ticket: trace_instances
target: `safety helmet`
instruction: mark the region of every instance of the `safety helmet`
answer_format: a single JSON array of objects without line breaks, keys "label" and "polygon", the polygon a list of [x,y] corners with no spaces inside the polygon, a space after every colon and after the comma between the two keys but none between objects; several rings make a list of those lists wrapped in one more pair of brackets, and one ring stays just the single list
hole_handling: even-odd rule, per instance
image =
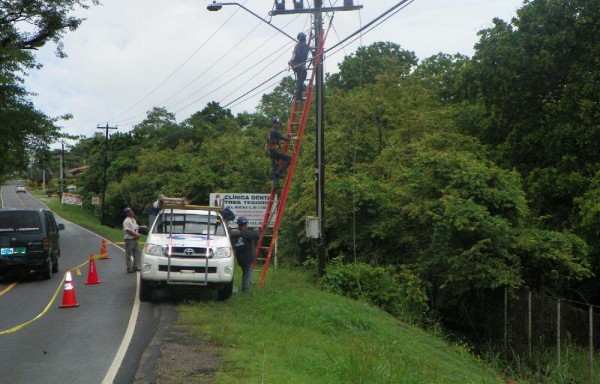
[{"label": "safety helmet", "polygon": [[300,41],[304,41],[302,42],[306,41],[306,37],[305,33],[301,32],[297,35],[297,39]]},{"label": "safety helmet", "polygon": [[237,221],[238,226],[240,226],[248,224],[248,219],[246,217],[242,216],[238,218]]},{"label": "safety helmet", "polygon": [[128,215],[128,213],[132,211],[132,209],[128,207],[126,208],[125,208],[123,212],[125,214],[123,215]]},{"label": "safety helmet", "polygon": [[272,122],[274,125],[277,124],[281,124],[281,120],[278,118],[274,118],[272,121]]}]

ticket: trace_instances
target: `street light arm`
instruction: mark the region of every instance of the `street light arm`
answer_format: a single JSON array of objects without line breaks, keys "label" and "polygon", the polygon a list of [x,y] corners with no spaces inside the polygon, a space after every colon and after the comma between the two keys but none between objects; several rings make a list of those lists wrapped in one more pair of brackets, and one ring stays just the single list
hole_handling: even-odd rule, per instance
[{"label": "street light arm", "polygon": [[243,9],[270,26],[286,36],[292,40],[292,41],[297,42],[297,39],[291,36],[287,33],[272,24],[241,4],[233,2],[227,2],[223,3],[212,1],[214,2],[206,7],[210,11],[217,11],[221,9],[223,5],[236,5]]}]

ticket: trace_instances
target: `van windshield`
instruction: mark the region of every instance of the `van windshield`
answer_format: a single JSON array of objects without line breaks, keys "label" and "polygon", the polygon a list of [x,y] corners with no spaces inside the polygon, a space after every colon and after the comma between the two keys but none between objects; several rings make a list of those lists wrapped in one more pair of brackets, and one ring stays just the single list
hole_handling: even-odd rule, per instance
[{"label": "van windshield", "polygon": [[40,215],[34,211],[0,211],[0,234],[4,233],[25,232],[39,232],[41,228]]}]

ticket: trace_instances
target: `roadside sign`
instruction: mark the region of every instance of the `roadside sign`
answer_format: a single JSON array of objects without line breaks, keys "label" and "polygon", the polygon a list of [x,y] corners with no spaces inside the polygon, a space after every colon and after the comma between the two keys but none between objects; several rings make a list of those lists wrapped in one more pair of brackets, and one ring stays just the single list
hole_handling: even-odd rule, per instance
[{"label": "roadside sign", "polygon": [[73,194],[64,192],[62,195],[61,203],[64,204],[80,205],[80,207],[83,203],[83,199],[81,195]]},{"label": "roadside sign", "polygon": [[[242,193],[210,193],[210,205],[215,206],[219,206],[223,208],[229,208],[235,214],[236,218],[243,216],[247,218],[249,222],[249,227],[256,228],[261,227],[270,194]],[[273,227],[276,218],[275,214],[269,224],[269,227]],[[229,223],[229,227],[237,227],[235,220]],[[275,210],[277,202],[274,202],[273,210]]]}]

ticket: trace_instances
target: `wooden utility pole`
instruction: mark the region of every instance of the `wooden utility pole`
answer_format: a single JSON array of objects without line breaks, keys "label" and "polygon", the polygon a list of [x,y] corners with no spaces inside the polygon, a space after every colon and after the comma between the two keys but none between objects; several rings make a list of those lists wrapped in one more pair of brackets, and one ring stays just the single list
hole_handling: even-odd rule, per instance
[{"label": "wooden utility pole", "polygon": [[[325,211],[324,206],[325,196],[325,169],[324,114],[325,110],[323,56],[314,70],[317,71],[315,75],[315,84],[316,98],[315,102],[316,116],[316,142],[315,147],[316,151],[315,168],[316,207],[318,219],[318,233],[319,237],[316,240],[318,260],[318,275],[323,276],[325,272],[326,260],[324,230],[324,225]],[[319,42],[323,36],[322,13],[327,12],[358,10],[363,6],[355,6],[352,0],[344,0],[344,6],[338,7],[322,7],[322,0],[315,0],[314,4],[314,8],[305,8],[302,0],[293,0],[294,10],[285,10],[285,0],[275,0],[275,10],[271,11],[269,15],[275,15],[305,13],[310,13],[314,15],[314,30],[315,42],[314,47],[318,47]]]},{"label": "wooden utility pole", "polygon": [[114,129],[115,131],[118,127],[109,127],[108,122],[105,127],[97,126],[97,129],[101,129],[105,130],[105,143],[104,158],[103,181],[101,201],[100,223],[103,225],[105,224],[104,217],[105,219],[104,211],[105,213],[105,195],[107,183],[107,174],[108,160],[109,130]]}]

